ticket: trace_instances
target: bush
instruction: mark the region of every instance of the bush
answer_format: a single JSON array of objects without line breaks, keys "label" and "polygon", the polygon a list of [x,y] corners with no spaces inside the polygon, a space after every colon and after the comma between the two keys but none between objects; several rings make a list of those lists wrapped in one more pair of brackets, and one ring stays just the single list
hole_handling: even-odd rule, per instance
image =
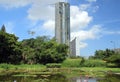
[{"label": "bush", "polygon": [[46,64],[46,67],[49,68],[60,68],[61,66],[61,64],[53,63],[49,64]]},{"label": "bush", "polygon": [[76,59],[71,58],[73,59],[69,58],[65,60],[62,64],[63,67],[80,67],[81,58],[74,58]]},{"label": "bush", "polygon": [[116,53],[114,54],[108,58],[106,59],[108,63],[112,63],[113,64],[117,66],[115,67],[120,67],[120,53]]},{"label": "bush", "polygon": [[106,65],[107,65],[105,61],[101,60],[95,60],[89,59],[91,60],[85,60],[85,62],[81,65],[84,67],[106,67]]},{"label": "bush", "polygon": [[2,68],[8,70],[8,69],[14,67],[10,64],[2,63],[4,64],[0,64],[0,68]]}]

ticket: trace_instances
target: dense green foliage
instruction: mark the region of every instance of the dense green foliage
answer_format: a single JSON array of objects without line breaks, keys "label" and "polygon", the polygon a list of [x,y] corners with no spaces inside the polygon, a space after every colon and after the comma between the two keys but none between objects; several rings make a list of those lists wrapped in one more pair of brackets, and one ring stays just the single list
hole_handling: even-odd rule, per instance
[{"label": "dense green foliage", "polygon": [[68,50],[68,46],[64,44],[58,44],[54,39],[50,39],[46,36],[43,36],[35,38],[26,39],[22,41],[18,41],[18,37],[17,37],[13,34],[6,33],[5,29],[5,25],[4,27],[3,25],[0,31],[0,63],[4,63],[17,64],[21,63],[26,64],[35,64],[40,63],[38,64],[54,63],[60,63],[66,59]]},{"label": "dense green foliage", "polygon": [[67,48],[69,47],[63,44],[57,44],[55,40],[51,39],[53,40],[48,39],[48,37],[44,36],[42,37],[38,37],[35,39],[31,38],[31,39],[24,40],[22,41],[23,51],[23,55],[22,53],[23,58],[23,62],[26,63],[30,64],[37,63],[45,64],[48,63],[59,63],[66,59],[67,55]]},{"label": "dense green foliage", "polygon": [[20,48],[18,47],[20,47],[20,43],[16,40],[18,40],[18,36],[17,38],[14,34],[9,34],[2,30],[0,32],[0,63],[7,63],[18,64],[20,62],[22,55],[21,57],[21,53],[22,53]]},{"label": "dense green foliage", "polygon": [[[114,64],[116,67],[120,67],[120,53],[113,50],[107,49],[105,50],[98,50],[96,51],[94,56],[90,56],[89,59],[100,59],[105,61],[109,64],[110,63],[112,66]],[[111,64],[111,63],[112,63],[112,64]]]},{"label": "dense green foliage", "polygon": [[120,67],[120,53],[116,53],[114,54],[108,58],[107,57],[107,62],[113,63],[116,64],[117,67]]},{"label": "dense green foliage", "polygon": [[100,59],[104,60],[114,54],[116,53],[112,50],[108,49],[104,50],[96,50],[95,54],[92,58],[96,59]]}]

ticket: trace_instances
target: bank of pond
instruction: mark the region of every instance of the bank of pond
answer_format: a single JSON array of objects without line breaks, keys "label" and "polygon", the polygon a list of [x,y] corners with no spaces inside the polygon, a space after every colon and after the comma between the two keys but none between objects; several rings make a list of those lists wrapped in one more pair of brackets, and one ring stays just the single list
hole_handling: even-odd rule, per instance
[{"label": "bank of pond", "polygon": [[24,64],[17,65],[9,64],[0,64],[0,82],[120,82],[120,69],[119,67],[115,67],[115,65],[110,63],[106,63],[105,61],[99,60],[85,60],[85,61],[81,59],[66,59],[63,63],[57,64],[59,63],[53,63],[44,65],[40,64],[30,64],[32,65]]},{"label": "bank of pond", "polygon": [[47,64],[49,65],[38,65],[40,64],[32,65],[26,65],[28,64],[24,65],[25,64],[21,65],[15,65],[5,64],[1,64],[0,67],[0,82],[119,82],[120,80],[120,68],[115,68],[99,67],[60,67],[60,64],[56,65],[57,64],[52,64],[53,67],[50,66],[52,65]]}]

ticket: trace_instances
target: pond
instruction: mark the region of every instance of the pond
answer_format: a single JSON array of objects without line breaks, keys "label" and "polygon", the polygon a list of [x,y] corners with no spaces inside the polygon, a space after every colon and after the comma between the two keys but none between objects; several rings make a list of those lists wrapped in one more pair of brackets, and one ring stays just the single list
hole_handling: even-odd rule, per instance
[{"label": "pond", "polygon": [[106,75],[105,77],[99,78],[90,78],[82,76],[80,77],[81,76],[76,77],[72,77],[68,78],[69,77],[60,74],[50,75],[23,75],[17,74],[19,75],[15,74],[9,74],[11,75],[7,74],[9,75],[0,75],[0,82],[120,82],[120,77],[119,79],[120,76],[118,75]]}]

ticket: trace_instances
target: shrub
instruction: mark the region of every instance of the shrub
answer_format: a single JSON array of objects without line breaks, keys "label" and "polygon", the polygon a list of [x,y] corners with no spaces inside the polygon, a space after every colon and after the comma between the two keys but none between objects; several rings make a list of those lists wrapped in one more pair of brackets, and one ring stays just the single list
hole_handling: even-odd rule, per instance
[{"label": "shrub", "polygon": [[73,59],[69,58],[65,60],[62,64],[63,67],[80,67],[81,58],[74,58],[76,59],[71,58]]},{"label": "shrub", "polygon": [[106,65],[107,65],[105,61],[101,60],[95,60],[91,59],[89,60],[85,60],[85,62],[81,65],[84,67],[106,67]]},{"label": "shrub", "polygon": [[12,65],[4,63],[2,64],[0,64],[0,68],[6,69],[7,71],[11,66],[12,68]]},{"label": "shrub", "polygon": [[60,68],[61,66],[61,64],[53,63],[49,64],[51,63],[45,65],[47,66],[45,67],[50,68]]}]

